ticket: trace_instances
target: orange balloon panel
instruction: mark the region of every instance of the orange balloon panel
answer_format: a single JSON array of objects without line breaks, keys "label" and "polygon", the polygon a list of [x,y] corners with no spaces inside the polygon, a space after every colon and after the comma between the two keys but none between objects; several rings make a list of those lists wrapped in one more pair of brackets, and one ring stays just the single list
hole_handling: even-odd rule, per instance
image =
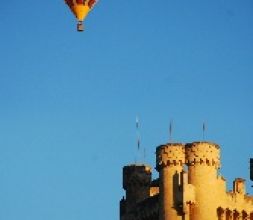
[{"label": "orange balloon panel", "polygon": [[87,16],[89,12],[94,6],[96,2],[96,0],[65,0],[66,3],[69,7],[78,20],[80,21],[84,20],[86,16]]}]

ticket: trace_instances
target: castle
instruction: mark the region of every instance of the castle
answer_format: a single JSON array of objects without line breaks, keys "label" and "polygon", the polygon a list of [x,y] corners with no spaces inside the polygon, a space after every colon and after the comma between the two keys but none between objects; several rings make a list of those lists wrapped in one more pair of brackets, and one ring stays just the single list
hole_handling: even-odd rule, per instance
[{"label": "castle", "polygon": [[226,180],[219,174],[220,162],[220,149],[219,145],[209,142],[194,142],[185,144],[177,143],[170,143],[157,147],[156,152],[156,169],[159,173],[159,179],[152,180],[152,176],[151,167],[143,164],[134,164],[123,167],[123,185],[126,195],[120,202],[120,220],[253,220],[253,196],[249,196],[246,192],[245,185],[245,180],[241,178],[236,178],[233,182],[233,191],[226,192]]}]

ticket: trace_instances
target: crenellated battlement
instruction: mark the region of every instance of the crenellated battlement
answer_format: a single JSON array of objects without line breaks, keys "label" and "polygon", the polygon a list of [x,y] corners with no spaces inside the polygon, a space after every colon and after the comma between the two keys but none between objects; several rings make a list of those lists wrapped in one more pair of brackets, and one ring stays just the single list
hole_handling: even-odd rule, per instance
[{"label": "crenellated battlement", "polygon": [[201,164],[210,166],[214,166],[217,168],[221,167],[220,166],[220,148],[217,144],[209,142],[192,142],[194,143],[189,143],[185,145],[186,163],[187,165],[192,166],[192,165]]},{"label": "crenellated battlement", "polygon": [[179,143],[167,143],[169,144],[159,146],[156,150],[156,169],[159,171],[162,167],[171,166],[178,166],[178,165],[182,166],[185,162],[185,148],[183,144]]},{"label": "crenellated battlement", "polygon": [[246,194],[241,194],[237,192],[236,192],[231,191],[226,193],[226,208],[232,210],[236,209],[241,212],[244,210],[245,211],[249,213],[251,212],[253,214],[252,210],[253,206],[253,196],[250,196]]}]

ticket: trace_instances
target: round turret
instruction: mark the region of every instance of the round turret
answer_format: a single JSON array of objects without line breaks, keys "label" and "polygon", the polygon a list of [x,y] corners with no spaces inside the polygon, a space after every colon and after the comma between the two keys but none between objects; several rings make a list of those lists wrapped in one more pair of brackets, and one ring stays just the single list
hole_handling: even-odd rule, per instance
[{"label": "round turret", "polygon": [[215,166],[216,168],[220,168],[220,148],[217,144],[209,142],[194,142],[192,143],[186,144],[185,148],[186,160],[186,164],[190,166],[198,164],[202,165],[200,164],[211,166]]},{"label": "round turret", "polygon": [[156,168],[159,173],[159,220],[166,220],[177,219],[178,213],[180,208],[179,204],[181,203],[181,191],[180,191],[182,187],[181,182],[183,169],[183,165],[185,162],[185,152],[184,145],[180,143],[171,143],[159,146],[156,150]]},{"label": "round turret", "polygon": [[[216,200],[219,194],[218,190],[213,186],[217,185],[217,170],[220,166],[220,147],[216,144],[208,142],[194,142],[192,143],[186,144],[185,148],[186,154],[186,163],[188,166],[188,182],[194,186],[195,192],[195,202],[196,204],[192,207],[193,211],[192,218],[195,220],[201,220],[206,219],[207,214],[206,209],[206,204],[209,204],[210,211],[208,213],[209,219],[216,219],[217,215],[216,211]],[[212,193],[206,193],[210,191]]]}]

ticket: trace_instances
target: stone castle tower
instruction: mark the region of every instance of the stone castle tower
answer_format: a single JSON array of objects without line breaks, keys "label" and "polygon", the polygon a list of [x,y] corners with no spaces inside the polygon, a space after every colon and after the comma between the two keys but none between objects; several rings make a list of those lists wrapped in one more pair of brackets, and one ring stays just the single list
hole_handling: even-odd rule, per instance
[{"label": "stone castle tower", "polygon": [[240,178],[236,178],[233,183],[233,191],[226,192],[226,180],[218,172],[220,165],[220,147],[216,144],[208,142],[194,142],[189,144],[174,143],[170,143],[157,147],[156,152],[156,169],[159,173],[159,179],[152,180],[151,167],[141,164],[128,165],[123,168],[123,185],[126,195],[120,202],[120,220],[253,220],[253,196],[246,195],[245,184],[245,180]]}]

